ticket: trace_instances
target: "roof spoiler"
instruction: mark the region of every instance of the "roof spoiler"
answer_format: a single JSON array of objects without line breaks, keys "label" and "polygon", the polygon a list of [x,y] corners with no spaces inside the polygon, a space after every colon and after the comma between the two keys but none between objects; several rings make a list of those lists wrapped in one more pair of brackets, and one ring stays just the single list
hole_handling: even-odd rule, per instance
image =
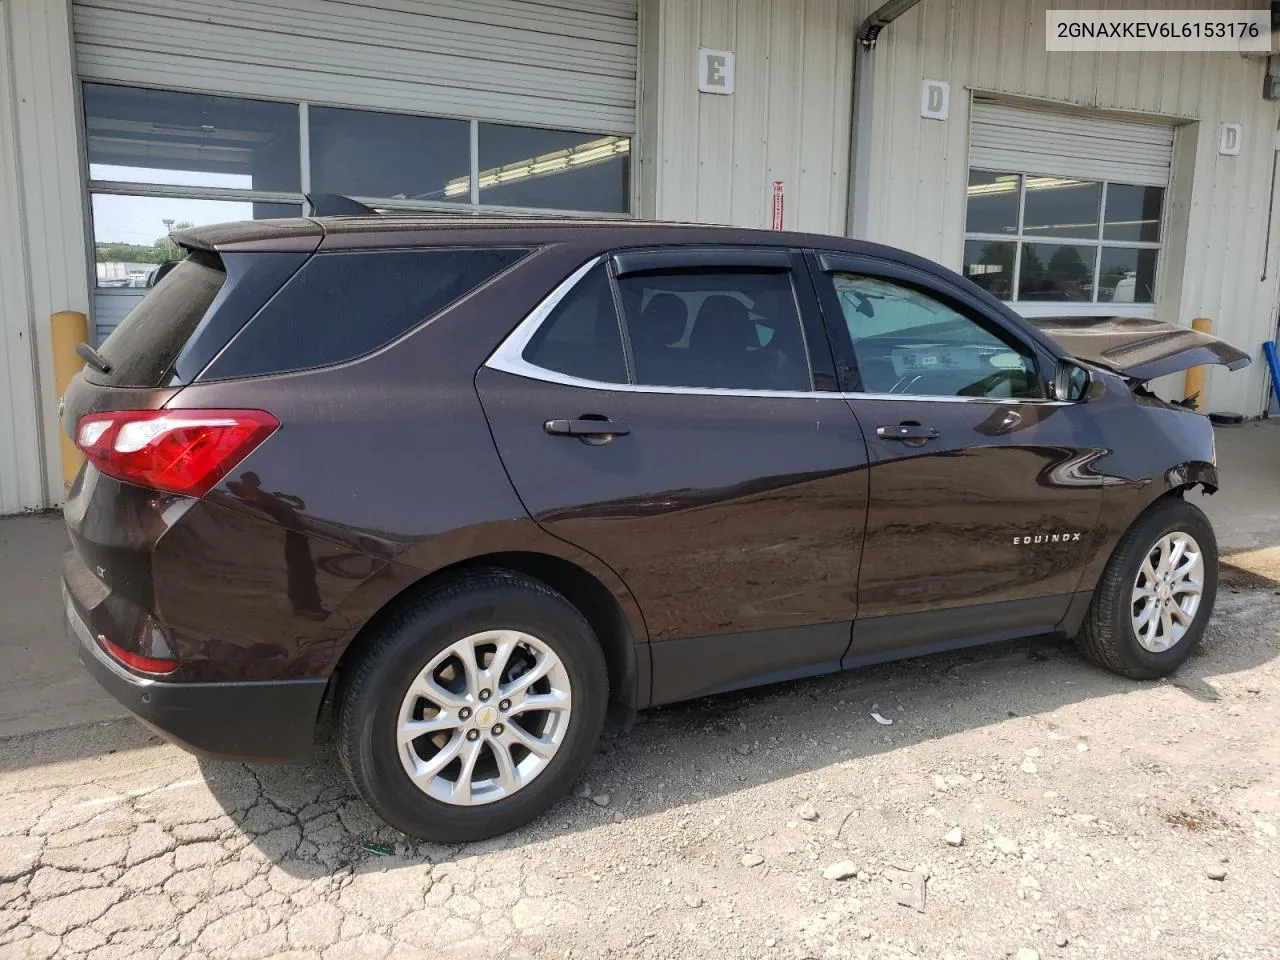
[{"label": "roof spoiler", "polygon": [[309,193],[305,195],[311,207],[314,216],[347,216],[378,215],[377,211],[361,203],[343,195],[328,193]]}]

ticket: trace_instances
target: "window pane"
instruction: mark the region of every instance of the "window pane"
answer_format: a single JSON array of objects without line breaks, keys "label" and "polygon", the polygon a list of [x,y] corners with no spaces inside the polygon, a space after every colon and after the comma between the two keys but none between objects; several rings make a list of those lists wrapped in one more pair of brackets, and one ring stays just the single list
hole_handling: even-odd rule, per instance
[{"label": "window pane", "polygon": [[227,278],[217,254],[197,251],[178,264],[128,314],[103,342],[100,353],[110,366],[108,381],[114,386],[157,386],[210,306]]},{"label": "window pane", "polygon": [[851,340],[863,392],[924,396],[1039,398],[1043,396],[1032,354],[1023,346],[1006,339],[971,318],[918,291],[875,278],[840,274],[832,278]]},{"label": "window pane", "polygon": [[223,187],[285,192],[300,191],[300,163],[298,106],[289,104],[85,83],[83,89],[89,169],[91,179],[188,186]]},{"label": "window pane", "polygon": [[483,123],[479,125],[480,203],[509,206],[624,213],[630,209],[629,153],[631,141],[622,137]]},{"label": "window pane", "polygon": [[312,106],[309,110],[309,125],[312,187],[315,191],[378,198],[470,202],[470,126],[467,121]]},{"label": "window pane", "polygon": [[968,240],[965,244],[963,273],[970,280],[1002,300],[1011,300],[1013,295],[1012,287],[1016,244],[1011,241]]},{"label": "window pane", "polygon": [[520,259],[528,251],[509,249],[427,249],[415,250],[317,254],[276,294],[214,361],[204,379],[262,375],[335,364],[363,356],[415,328]]},{"label": "window pane", "polygon": [[1102,302],[1125,303],[1154,303],[1154,288],[1157,251],[1149,249],[1102,248],[1098,300]]},{"label": "window pane", "polygon": [[807,355],[790,279],[788,273],[708,272],[688,274],[648,274],[623,277],[620,283],[638,384],[734,389],[811,390]]},{"label": "window pane", "polygon": [[1107,189],[1104,231],[1103,236],[1107,240],[1158,242],[1160,238],[1160,222],[1164,189],[1159,187],[1139,186],[1109,183]]},{"label": "window pane", "polygon": [[1020,175],[1016,174],[994,173],[970,170],[969,177],[965,231],[971,233],[1016,233],[1017,225]]},{"label": "window pane", "polygon": [[1023,245],[1017,298],[1021,301],[1054,301],[1087,302],[1093,299],[1091,295],[1094,266],[1097,248],[1085,245],[1036,243]]},{"label": "window pane", "polygon": [[93,194],[92,207],[97,281],[98,287],[147,287],[149,276],[162,262],[183,257],[182,250],[167,237],[172,230],[230,221],[294,217],[302,215],[300,205],[244,201],[228,201]]},{"label": "window pane", "polygon": [[577,284],[567,297],[561,301],[524,350],[523,359],[543,368],[579,378],[608,383],[626,383],[627,375],[618,318],[607,274],[603,267],[598,267]]},{"label": "window pane", "polygon": [[1023,234],[1029,236],[1097,238],[1098,233],[1101,183],[1056,177],[1027,176]]}]

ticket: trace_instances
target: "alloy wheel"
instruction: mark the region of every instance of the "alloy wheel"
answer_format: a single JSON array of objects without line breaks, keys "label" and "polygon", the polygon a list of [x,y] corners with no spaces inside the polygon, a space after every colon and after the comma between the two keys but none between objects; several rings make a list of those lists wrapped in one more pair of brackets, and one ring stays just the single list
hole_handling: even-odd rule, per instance
[{"label": "alloy wheel", "polygon": [[502,800],[525,787],[548,767],[564,740],[572,711],[572,693],[568,672],[557,654],[542,640],[518,630],[490,630],[459,639],[431,660],[412,681],[402,701],[396,731],[399,755],[405,772],[419,789],[438,801],[459,806],[473,806]]},{"label": "alloy wheel", "polygon": [[1193,623],[1201,603],[1204,581],[1204,564],[1201,548],[1195,539],[1185,532],[1175,531],[1160,537],[1147,554],[1136,577],[1132,594],[1131,619],[1135,637],[1142,648],[1152,653],[1162,653],[1179,643]]}]

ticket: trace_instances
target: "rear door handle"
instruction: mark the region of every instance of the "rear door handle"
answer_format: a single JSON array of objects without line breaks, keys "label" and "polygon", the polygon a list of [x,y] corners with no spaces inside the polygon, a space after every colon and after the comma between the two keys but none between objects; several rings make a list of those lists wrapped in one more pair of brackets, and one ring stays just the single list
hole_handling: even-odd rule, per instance
[{"label": "rear door handle", "polygon": [[938,429],[916,423],[903,423],[895,425],[885,425],[877,427],[876,434],[880,439],[919,444],[936,438],[940,435]]},{"label": "rear door handle", "polygon": [[571,436],[583,438],[609,438],[628,435],[631,429],[626,424],[605,419],[556,419],[545,421],[544,428],[547,434],[559,436]]}]

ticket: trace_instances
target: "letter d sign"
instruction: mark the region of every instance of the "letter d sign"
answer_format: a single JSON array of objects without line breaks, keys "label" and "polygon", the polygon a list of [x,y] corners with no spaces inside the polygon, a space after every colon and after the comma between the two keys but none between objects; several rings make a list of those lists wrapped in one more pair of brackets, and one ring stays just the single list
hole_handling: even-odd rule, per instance
[{"label": "letter d sign", "polygon": [[1219,155],[1236,156],[1240,154],[1242,125],[1235,123],[1222,123],[1220,129]]},{"label": "letter d sign", "polygon": [[949,113],[949,82],[931,79],[924,79],[922,88],[920,114],[925,118],[940,120],[947,120]]}]

